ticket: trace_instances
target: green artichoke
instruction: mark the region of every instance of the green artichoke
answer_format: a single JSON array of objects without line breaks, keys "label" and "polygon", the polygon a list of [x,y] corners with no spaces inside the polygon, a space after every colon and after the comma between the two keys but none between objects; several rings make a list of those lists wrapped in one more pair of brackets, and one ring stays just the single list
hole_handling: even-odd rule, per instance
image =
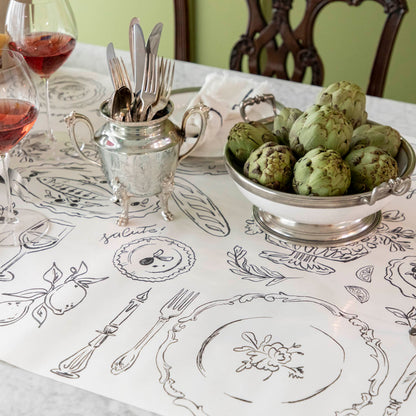
[{"label": "green artichoke", "polygon": [[375,146],[366,146],[358,145],[344,158],[350,167],[351,171],[351,184],[350,189],[352,193],[358,193],[370,191],[375,187],[391,179],[395,179],[398,175],[398,166],[396,160],[385,151]]},{"label": "green artichoke", "polygon": [[348,153],[353,130],[351,123],[345,117],[343,113],[327,105],[311,105],[294,123],[289,134],[289,139],[290,147],[297,157],[301,157],[314,148],[321,146],[327,149],[332,149],[338,151],[343,156]]},{"label": "green artichoke", "polygon": [[230,130],[227,143],[229,149],[236,158],[239,161],[243,164],[247,159],[253,150],[257,148],[264,143],[272,141],[278,144],[279,140],[276,135],[269,130],[262,124],[258,122],[238,122]]},{"label": "green artichoke", "polygon": [[279,114],[275,116],[273,126],[273,132],[279,139],[283,144],[289,145],[289,132],[292,126],[295,121],[302,113],[302,111],[296,108],[291,108],[285,107],[287,108],[282,109]]},{"label": "green artichoke", "polygon": [[350,168],[338,152],[332,149],[325,149],[321,146],[308,152],[300,159],[296,163],[293,170],[293,188],[296,193],[302,195],[327,196],[338,196],[346,193],[350,185],[351,177]]},{"label": "green artichoke", "polygon": [[332,84],[320,91],[315,104],[322,105],[329,105],[344,113],[347,118],[355,128],[367,122],[367,112],[365,111],[366,103],[366,95],[358,85],[347,81],[341,81]]},{"label": "green artichoke", "polygon": [[292,170],[296,160],[288,146],[277,144],[273,142],[268,142],[253,151],[246,161],[243,170],[245,175],[252,180],[265,186],[272,189],[282,191],[289,189],[292,178]]},{"label": "green artichoke", "polygon": [[398,131],[389,126],[370,124],[364,124],[354,130],[351,142],[351,148],[355,147],[356,145],[375,146],[380,148],[385,151],[394,158],[398,153],[401,143],[401,137]]}]

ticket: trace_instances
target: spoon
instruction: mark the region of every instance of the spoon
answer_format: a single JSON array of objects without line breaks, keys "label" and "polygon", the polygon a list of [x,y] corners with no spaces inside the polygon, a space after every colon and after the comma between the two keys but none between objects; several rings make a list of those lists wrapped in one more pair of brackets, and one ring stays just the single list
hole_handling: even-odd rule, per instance
[{"label": "spoon", "polygon": [[125,86],[122,86],[116,90],[114,94],[112,106],[112,111],[111,115],[114,120],[118,121],[122,121],[131,122],[131,116],[130,112],[131,110],[131,106],[132,94],[129,88]]}]

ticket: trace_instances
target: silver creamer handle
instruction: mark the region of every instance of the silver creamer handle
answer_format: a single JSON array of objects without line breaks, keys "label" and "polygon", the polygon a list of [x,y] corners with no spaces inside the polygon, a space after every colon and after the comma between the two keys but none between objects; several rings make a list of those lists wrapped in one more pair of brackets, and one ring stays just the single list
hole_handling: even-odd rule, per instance
[{"label": "silver creamer handle", "polygon": [[204,104],[200,103],[200,104],[190,108],[185,113],[182,120],[181,131],[185,141],[185,137],[186,125],[190,117],[195,114],[199,114],[201,119],[201,123],[199,131],[196,137],[197,138],[195,142],[192,147],[183,154],[179,156],[179,162],[183,160],[186,157],[194,150],[198,143],[200,139],[204,134],[206,129],[207,123],[208,115],[210,108]]},{"label": "silver creamer handle", "polygon": [[101,166],[101,164],[95,160],[87,156],[83,151],[84,143],[80,146],[76,137],[75,126],[80,122],[84,123],[88,128],[90,135],[90,140],[93,141],[94,135],[94,129],[88,117],[74,111],[72,111],[69,115],[64,118],[64,120],[67,126],[70,138],[75,148],[83,159],[98,166]]}]

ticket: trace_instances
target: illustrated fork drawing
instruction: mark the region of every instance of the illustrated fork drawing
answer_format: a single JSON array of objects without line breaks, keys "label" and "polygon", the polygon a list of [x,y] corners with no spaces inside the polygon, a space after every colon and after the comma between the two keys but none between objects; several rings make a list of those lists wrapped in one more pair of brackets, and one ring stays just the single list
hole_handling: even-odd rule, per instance
[{"label": "illustrated fork drawing", "polygon": [[116,375],[129,369],[136,361],[142,350],[152,337],[171,319],[178,316],[196,299],[200,292],[189,291],[186,289],[181,289],[178,293],[169,300],[160,310],[160,316],[152,328],[129,350],[113,361],[111,368],[111,372]]}]

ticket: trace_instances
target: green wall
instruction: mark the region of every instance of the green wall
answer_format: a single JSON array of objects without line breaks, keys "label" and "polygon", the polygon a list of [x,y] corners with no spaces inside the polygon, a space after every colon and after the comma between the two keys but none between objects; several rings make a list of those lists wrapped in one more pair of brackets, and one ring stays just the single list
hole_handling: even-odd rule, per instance
[{"label": "green wall", "polygon": [[[358,7],[352,7],[340,2],[335,1],[326,7],[318,17],[315,35],[315,42],[325,63],[325,85],[338,80],[351,80],[366,88],[376,44],[384,19],[384,14],[380,5],[374,1],[368,1]],[[104,45],[111,41],[120,49],[128,49],[128,27],[130,19],[134,16],[139,16],[146,38],[155,23],[162,21],[164,25],[159,53],[167,57],[173,57],[173,0],[71,0],[78,26],[80,42]],[[231,48],[245,30],[247,23],[247,9],[244,0],[194,0],[194,62],[227,69]],[[411,9],[405,16],[397,38],[389,70],[384,97],[397,100],[416,103],[416,47],[416,9]],[[304,6],[304,0],[294,0],[293,23],[299,20]],[[408,0],[409,8],[414,5],[414,0]],[[272,0],[262,0],[266,6]]]}]

